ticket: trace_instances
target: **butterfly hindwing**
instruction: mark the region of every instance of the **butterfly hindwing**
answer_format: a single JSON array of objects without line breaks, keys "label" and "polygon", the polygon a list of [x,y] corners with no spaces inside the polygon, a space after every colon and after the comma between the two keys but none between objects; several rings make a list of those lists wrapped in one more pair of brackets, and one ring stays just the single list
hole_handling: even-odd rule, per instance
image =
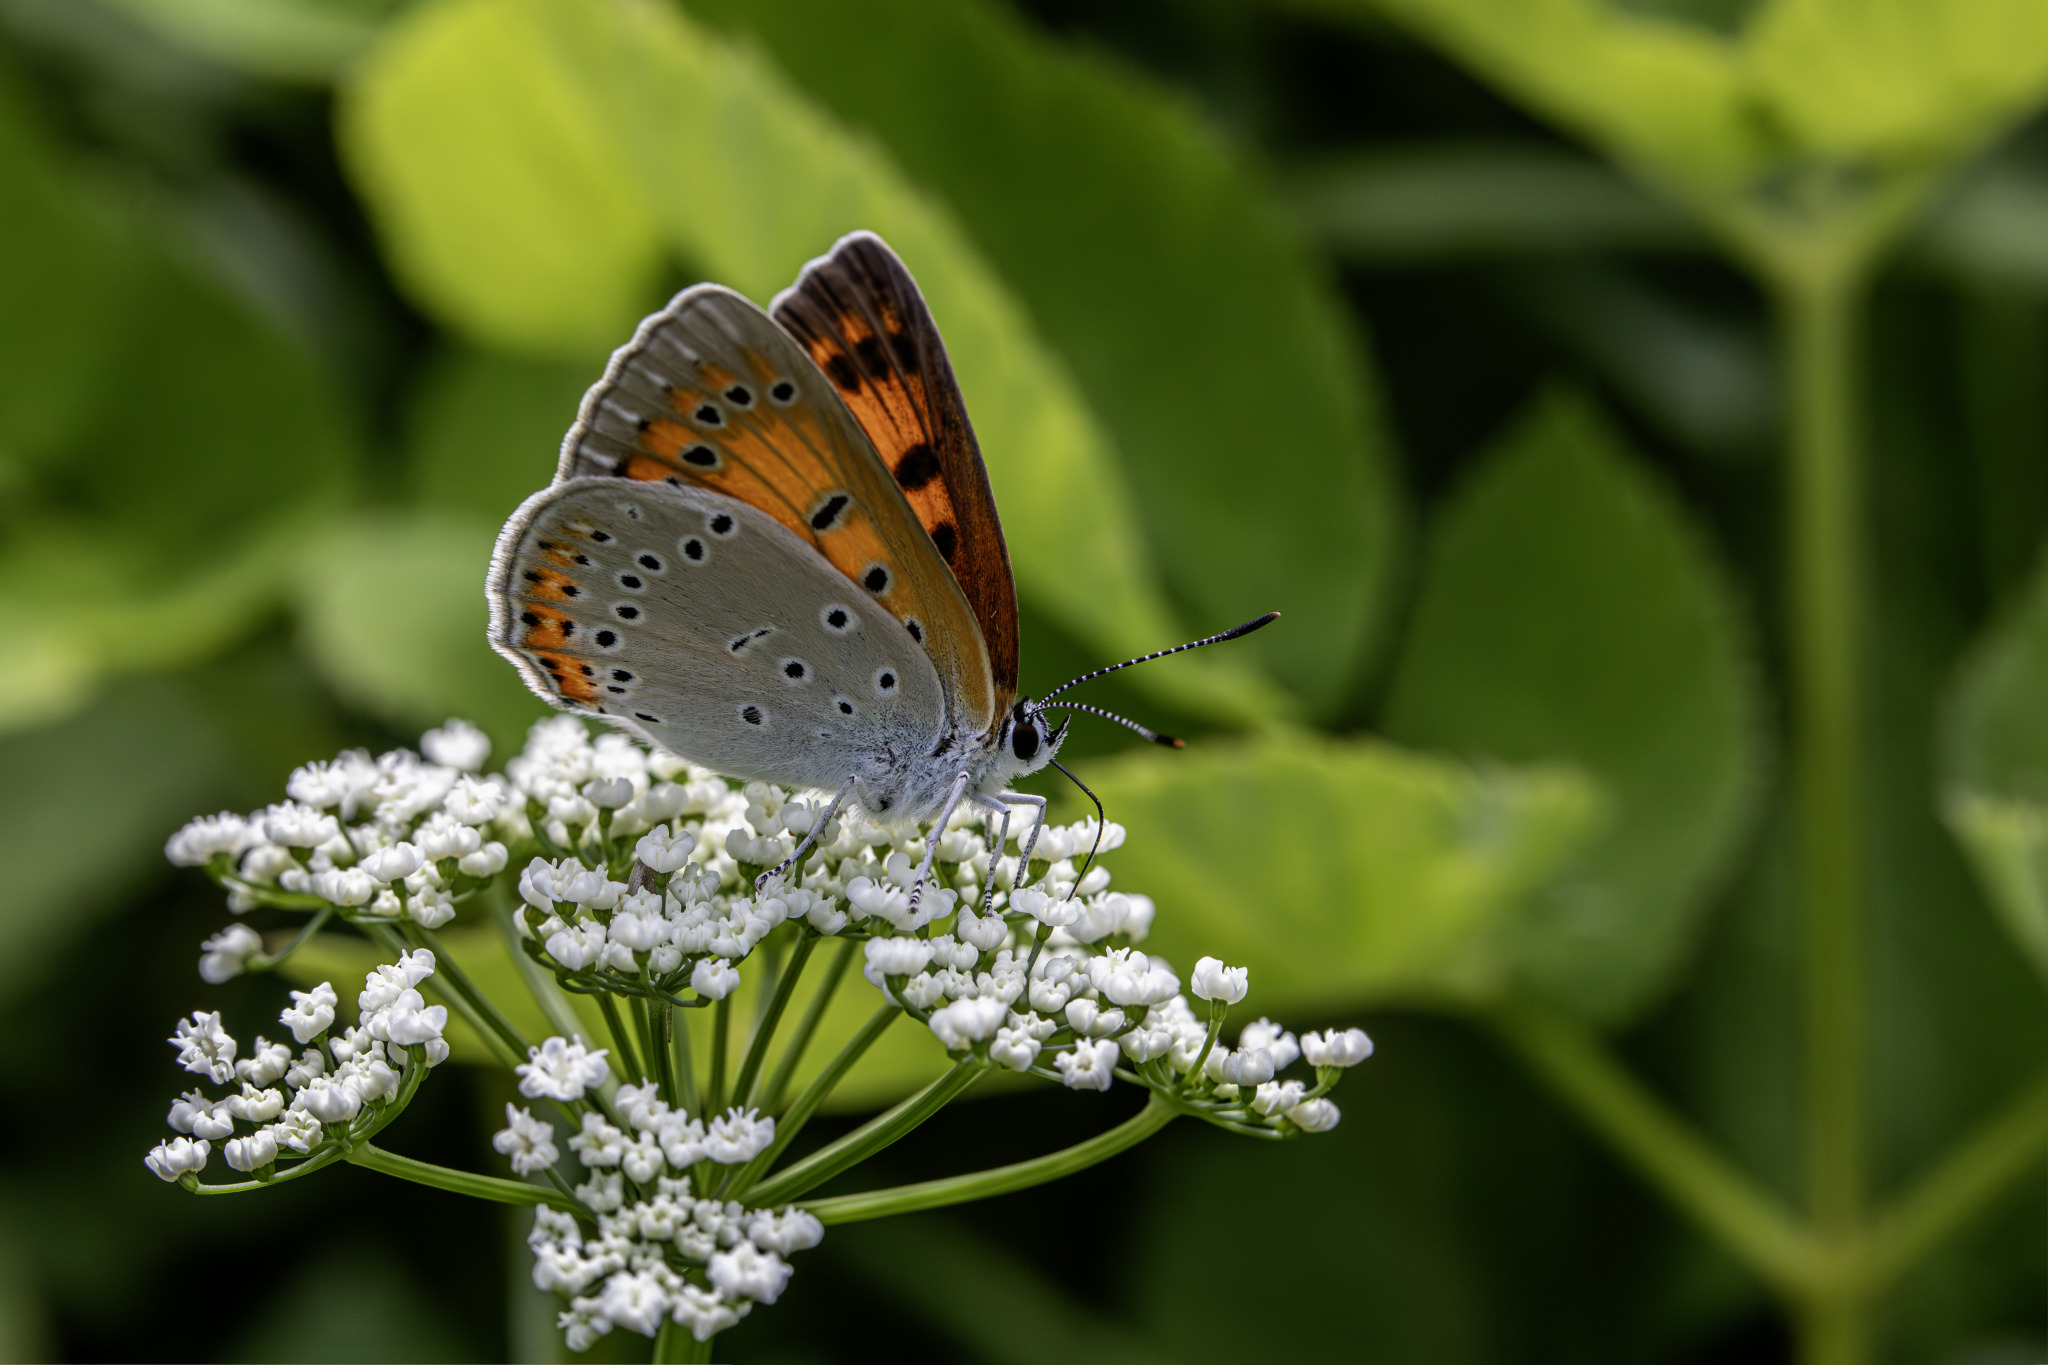
[{"label": "butterfly hindwing", "polygon": [[938,673],[901,624],[780,521],[737,499],[694,487],[581,477],[559,482],[528,500],[502,533],[491,569],[492,643],[545,699],[612,720],[664,748],[724,773],[833,789],[850,777],[882,775],[899,754],[939,731],[944,707]]},{"label": "butterfly hindwing", "polygon": [[856,232],[842,239],[829,254],[807,265],[795,284],[772,302],[771,314],[800,344],[833,384],[874,445],[964,592],[987,644],[999,708],[1016,696],[1018,671],[1017,610],[1013,577],[986,470],[938,329],[912,277],[894,252],[873,233]]},{"label": "butterfly hindwing", "polygon": [[608,477],[721,493],[759,510],[838,571],[859,594],[894,618],[922,647],[948,686],[942,690],[956,720],[974,732],[986,732],[996,719],[996,697],[989,656],[975,613],[901,489],[836,390],[800,346],[756,305],[721,285],[698,285],[642,324],[632,341],[615,354],[603,379],[586,395],[579,419],[565,440],[558,480]]}]

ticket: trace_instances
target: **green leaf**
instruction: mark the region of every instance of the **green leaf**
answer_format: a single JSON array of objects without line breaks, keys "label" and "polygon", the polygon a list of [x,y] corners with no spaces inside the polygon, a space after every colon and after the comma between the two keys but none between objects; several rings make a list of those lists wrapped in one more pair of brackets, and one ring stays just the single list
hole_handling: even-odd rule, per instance
[{"label": "green leaf", "polygon": [[302,636],[307,652],[341,697],[397,726],[431,726],[450,716],[464,716],[488,731],[500,753],[516,751],[529,725],[547,711],[486,643],[487,611],[482,585],[497,528],[480,517],[432,511],[367,512],[340,523],[306,549],[297,586]]},{"label": "green leaf", "polygon": [[[431,312],[485,344],[569,356],[624,339],[632,312],[653,303],[648,290],[660,248],[764,301],[845,231],[867,226],[885,235],[915,271],[939,320],[981,434],[1022,593],[1106,653],[1136,653],[1182,635],[1148,562],[1113,450],[1063,366],[1035,337],[1027,316],[943,212],[910,187],[873,145],[846,134],[801,99],[750,51],[716,40],[668,9],[605,0],[441,0],[394,26],[343,94],[340,131],[346,157],[402,276]],[[1147,680],[1197,710],[1243,717],[1285,712],[1287,702],[1245,662],[1197,657]]]},{"label": "green leaf", "polygon": [[254,75],[297,82],[324,83],[340,72],[373,41],[380,25],[405,5],[408,0],[105,0],[185,48]]},{"label": "green leaf", "polygon": [[1347,696],[1383,622],[1402,520],[1370,368],[1326,280],[1293,239],[1267,189],[1189,104],[1102,56],[1048,40],[1009,6],[969,0],[699,0],[691,7],[760,40],[806,89],[849,123],[879,135],[909,176],[943,198],[1067,364],[1122,458],[1150,544],[1172,595],[1205,631],[1280,608],[1288,622],[1242,645],[1324,714]]},{"label": "green leaf", "polygon": [[1343,259],[1378,265],[1424,264],[1475,257],[1593,251],[1679,252],[1700,250],[1705,240],[1683,215],[1604,163],[1541,143],[1459,141],[1328,155],[1288,165],[1280,184],[1290,211],[1306,230]]},{"label": "green leaf", "polygon": [[1966,148],[2036,104],[2048,90],[2048,9],[2032,0],[1776,0],[1761,10],[1745,38],[1745,54],[1755,90],[1803,149],[1840,156],[1894,155],[1939,157]]},{"label": "green leaf", "polygon": [[1385,716],[1386,733],[1402,742],[1507,762],[1575,762],[1601,781],[1615,800],[1614,824],[1565,879],[1543,891],[1514,932],[1510,951],[1526,981],[1574,1010],[1613,1020],[1639,1009],[1666,984],[1693,938],[1696,918],[1753,811],[1761,759],[1760,709],[1744,631],[1722,572],[1669,497],[1633,466],[1617,440],[1580,402],[1552,398],[1513,433],[1451,505],[1435,530],[1407,643],[1396,667]]},{"label": "green leaf", "polygon": [[1493,941],[1518,904],[1556,873],[1599,826],[1604,803],[1595,784],[1564,768],[1472,767],[1376,743],[1293,737],[1196,747],[1175,755],[1144,750],[1088,769],[1088,779],[1112,817],[1132,830],[1131,842],[1111,858],[1117,888],[1153,897],[1159,914],[1146,943],[1185,972],[1204,954],[1250,967],[1257,1009],[1297,1011],[1355,1006],[1362,1001],[1488,991],[1500,983]]},{"label": "green leaf", "polygon": [[117,293],[131,262],[113,222],[93,199],[81,191],[8,69],[0,66],[0,474],[10,465],[30,465],[68,437],[88,409],[94,382],[104,374],[110,348],[118,338]]},{"label": "green leaf", "polygon": [[1944,708],[1941,742],[1942,814],[1963,848],[2000,920],[2038,972],[2048,979],[2048,560],[2044,560],[2022,597],[1987,632],[1958,667]]},{"label": "green leaf", "polygon": [[182,681],[136,680],[117,685],[91,712],[54,725],[0,739],[0,769],[13,779],[0,787],[0,876],[9,890],[0,900],[0,928],[11,948],[0,960],[0,999],[38,980],[77,935],[120,906],[123,896],[160,864],[162,843],[181,824],[223,797],[232,782],[221,727]]},{"label": "green leaf", "polygon": [[348,169],[373,216],[398,279],[439,319],[474,339],[530,352],[578,359],[596,356],[625,338],[650,299],[660,261],[660,245],[647,199],[591,91],[580,87],[518,5],[485,3],[427,5],[395,24],[361,66],[341,112],[341,145]]},{"label": "green leaf", "polygon": [[596,372],[589,365],[462,349],[440,356],[416,396],[408,432],[407,464],[412,492],[420,502],[439,509],[473,513],[495,524],[504,522],[527,496],[552,481],[563,436]]},{"label": "green leaf", "polygon": [[1342,7],[1362,16],[1375,10],[1389,14],[1465,63],[1491,84],[1629,162],[1665,176],[1713,186],[1730,186],[1766,163],[1770,146],[1766,124],[1756,116],[1736,45],[1702,26],[1628,12],[1603,0],[1375,0],[1370,6],[1361,1]]}]

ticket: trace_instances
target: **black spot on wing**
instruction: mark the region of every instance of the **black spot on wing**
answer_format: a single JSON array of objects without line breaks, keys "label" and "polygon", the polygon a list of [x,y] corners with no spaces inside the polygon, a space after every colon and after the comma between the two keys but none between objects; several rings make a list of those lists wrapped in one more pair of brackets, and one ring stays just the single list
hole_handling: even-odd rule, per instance
[{"label": "black spot on wing", "polygon": [[958,532],[951,522],[943,522],[935,526],[930,533],[935,545],[942,557],[950,564],[958,550]]},{"label": "black spot on wing", "polygon": [[844,392],[850,393],[859,390],[863,381],[859,369],[850,357],[842,353],[834,353],[826,361],[823,367],[835,386]]},{"label": "black spot on wing", "polygon": [[907,448],[895,466],[894,475],[901,488],[912,492],[922,489],[940,476],[941,468],[935,452],[929,442],[919,442]]},{"label": "black spot on wing", "polygon": [[838,521],[842,513],[851,503],[850,497],[843,493],[833,493],[824,499],[812,513],[809,519],[810,524],[815,531],[822,532],[832,528]]}]

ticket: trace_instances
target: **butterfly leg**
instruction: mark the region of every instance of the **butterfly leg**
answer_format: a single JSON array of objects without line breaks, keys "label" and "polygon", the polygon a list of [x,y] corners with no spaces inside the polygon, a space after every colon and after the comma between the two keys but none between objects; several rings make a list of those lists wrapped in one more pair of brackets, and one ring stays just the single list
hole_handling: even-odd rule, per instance
[{"label": "butterfly leg", "polygon": [[1031,855],[1038,839],[1045,826],[1048,804],[1046,798],[1035,795],[1005,792],[997,798],[1006,804],[1035,807],[1032,827],[1020,851],[1017,885],[1020,889],[1028,880],[1028,871]]},{"label": "butterfly leg", "polygon": [[985,916],[990,913],[995,892],[996,867],[1007,844],[1011,811],[1010,807],[995,797],[978,792],[973,796],[974,803],[1000,819],[990,848],[988,872],[979,914]]},{"label": "butterfly leg", "polygon": [[943,836],[948,821],[961,800],[971,780],[969,772],[958,773],[950,791],[948,798],[933,824],[931,833],[927,839],[927,848],[910,892],[910,908],[914,913],[921,898],[922,889],[932,870],[938,841]]},{"label": "butterfly leg", "polygon": [[791,854],[775,867],[764,872],[756,878],[755,893],[759,894],[768,881],[782,874],[799,861],[816,842],[822,830],[830,823],[856,782],[857,778],[850,778],[841,787]]}]

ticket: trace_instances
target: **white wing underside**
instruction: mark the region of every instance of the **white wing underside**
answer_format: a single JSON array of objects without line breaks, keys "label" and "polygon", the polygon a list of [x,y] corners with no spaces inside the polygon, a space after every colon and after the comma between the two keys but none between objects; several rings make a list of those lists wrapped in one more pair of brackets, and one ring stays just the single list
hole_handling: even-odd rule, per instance
[{"label": "white wing underside", "polygon": [[[701,488],[578,477],[558,483],[528,499],[501,534],[490,570],[491,641],[539,695],[559,707],[604,718],[677,755],[731,776],[831,790],[858,776],[869,796],[900,812],[903,776],[930,766],[934,747],[944,742],[944,706],[935,666],[903,627],[814,549],[772,518],[736,499]],[[518,647],[520,612],[543,602],[574,617],[576,628],[562,647],[533,652]],[[589,692],[591,702],[572,700],[542,654],[569,675],[569,690]],[[528,576],[541,571],[556,587],[544,600]],[[577,589],[565,602],[559,584],[566,580]]]}]

